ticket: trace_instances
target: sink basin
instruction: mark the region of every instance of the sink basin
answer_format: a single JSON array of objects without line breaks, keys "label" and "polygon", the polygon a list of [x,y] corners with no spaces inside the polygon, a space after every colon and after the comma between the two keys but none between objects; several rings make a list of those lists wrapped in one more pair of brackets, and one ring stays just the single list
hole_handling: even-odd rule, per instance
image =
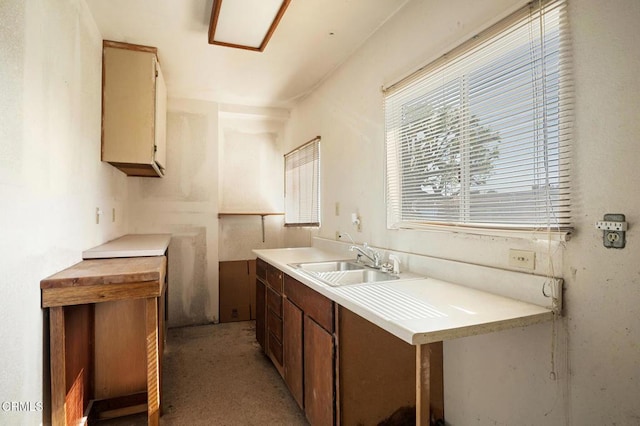
[{"label": "sink basin", "polygon": [[353,261],[342,260],[336,261],[315,262],[291,264],[291,266],[300,270],[309,276],[332,286],[338,286],[360,284],[385,281],[397,280],[399,277],[390,273],[367,267]]},{"label": "sink basin", "polygon": [[301,263],[290,265],[295,267],[306,271],[317,272],[347,271],[352,270],[363,270],[365,269],[364,265],[358,264],[352,261],[326,261],[324,262]]},{"label": "sink basin", "polygon": [[323,272],[319,272],[315,274],[317,278],[332,286],[338,286],[371,283],[375,282],[396,280],[400,277],[389,273],[370,269],[363,269],[359,270],[337,271]]},{"label": "sink basin", "polygon": [[336,261],[311,262],[303,263],[293,263],[288,265],[310,277],[323,282],[328,285],[336,287],[342,286],[411,279],[422,278],[422,276],[409,272],[403,272],[399,274],[394,274],[373,268],[356,262],[352,260],[340,260]]}]

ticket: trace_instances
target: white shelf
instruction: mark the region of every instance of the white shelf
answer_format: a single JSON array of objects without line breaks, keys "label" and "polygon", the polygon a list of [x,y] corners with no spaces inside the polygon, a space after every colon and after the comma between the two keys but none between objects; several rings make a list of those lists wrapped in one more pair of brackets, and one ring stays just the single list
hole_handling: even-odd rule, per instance
[{"label": "white shelf", "polygon": [[121,237],[87,250],[82,253],[83,259],[117,258],[126,257],[160,256],[164,255],[168,247],[171,238],[171,234],[128,234]]}]

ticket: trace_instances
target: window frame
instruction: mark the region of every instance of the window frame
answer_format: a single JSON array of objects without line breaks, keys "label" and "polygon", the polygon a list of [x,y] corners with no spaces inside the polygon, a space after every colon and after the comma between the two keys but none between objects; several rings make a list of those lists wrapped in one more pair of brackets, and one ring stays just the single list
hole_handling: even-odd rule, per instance
[{"label": "window frame", "polygon": [[[387,208],[387,228],[392,229],[430,229],[494,235],[522,235],[565,240],[572,228],[571,219],[564,218],[561,227],[551,223],[554,214],[547,207],[546,226],[519,225],[512,223],[478,223],[468,220],[471,190],[468,183],[470,175],[465,172],[466,182],[464,176],[458,175],[460,194],[457,201],[463,211],[458,220],[435,220],[431,217],[424,220],[405,219],[403,201],[406,200],[402,181],[406,176],[400,159],[404,142],[398,141],[403,137],[396,135],[394,140],[390,142],[389,119],[387,104],[389,93],[393,94],[419,84],[434,74],[439,72],[450,63],[472,52],[480,56],[485,51],[476,49],[497,37],[502,37],[504,32],[509,31],[515,23],[528,21],[537,22],[530,17],[535,14],[542,14],[537,19],[543,20],[547,7],[559,10],[560,16],[566,20],[566,2],[562,0],[549,0],[531,3],[510,15],[448,53],[397,82],[383,88],[385,107],[385,150],[387,159],[385,165],[385,181]],[[558,91],[563,98],[557,103],[571,111],[572,91],[563,86]],[[560,71],[561,84],[571,86],[570,63],[562,63]],[[466,78],[481,67],[479,66],[451,80],[443,79],[442,86],[433,86],[435,90],[440,90],[456,78]],[[558,127],[570,127],[572,119],[571,114],[561,114],[561,120]],[[564,60],[568,51],[565,39],[560,39],[559,55]],[[566,144],[571,145],[570,136],[563,136],[559,143],[559,150],[567,150]],[[570,173],[570,165],[561,164],[559,173]],[[567,30],[565,21],[558,25],[562,37]],[[423,99],[430,97],[427,89],[420,89]],[[459,174],[465,167],[465,162],[461,160],[458,167]],[[421,98],[417,95],[412,95],[411,102],[417,102]],[[401,124],[396,117],[394,124],[399,127],[394,129],[397,133]],[[562,190],[567,191],[570,184],[563,182]],[[552,189],[546,189],[547,200]],[[494,59],[484,64],[492,64],[498,61]],[[551,186],[547,177],[546,188]],[[400,112],[396,110],[392,113],[400,116]],[[545,135],[545,148],[549,145]],[[570,202],[570,194],[564,197]],[[515,48],[506,53],[516,52]],[[466,96],[461,92],[460,97]]]},{"label": "window frame", "polygon": [[[294,149],[284,155],[284,227],[320,227],[321,210],[320,189],[321,166],[320,145],[321,137],[317,136]],[[291,188],[289,186],[288,172],[292,170],[300,171],[302,167],[311,165],[311,174],[303,176],[305,186],[310,197],[308,206],[301,206],[301,187]],[[292,205],[286,197],[294,191],[294,204],[297,204],[298,208],[295,213],[290,210]],[[296,162],[302,162],[298,165],[289,166],[288,160]],[[289,221],[293,215],[295,221]],[[296,189],[299,191],[295,194]],[[311,149],[311,153],[307,152]]]}]

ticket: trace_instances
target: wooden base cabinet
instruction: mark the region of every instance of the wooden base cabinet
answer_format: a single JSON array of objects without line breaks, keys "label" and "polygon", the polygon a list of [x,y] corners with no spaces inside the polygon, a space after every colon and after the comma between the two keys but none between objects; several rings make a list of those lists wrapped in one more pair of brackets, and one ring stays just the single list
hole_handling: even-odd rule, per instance
[{"label": "wooden base cabinet", "polygon": [[[416,388],[416,374],[415,347],[403,341],[345,308],[337,307],[337,320],[338,349],[337,359],[340,423],[346,425],[375,425],[386,419],[396,419],[404,414],[409,414],[415,420]],[[405,424],[389,420],[389,424]]]},{"label": "wooden base cabinet", "polygon": [[[256,266],[256,304],[260,304],[260,307],[256,307],[257,316],[256,325],[256,337],[266,353],[272,361],[281,375],[284,376],[283,361],[283,346],[282,342],[283,336],[282,303],[283,273],[272,266],[258,259]],[[258,300],[264,300],[264,302],[258,302]]]},{"label": "wooden base cabinet", "polygon": [[[265,350],[281,373],[292,395],[312,426],[335,425],[352,425],[399,424],[408,419],[416,421],[416,348],[334,302],[304,284],[285,274],[282,279],[282,292],[278,293],[266,284],[270,266],[258,259],[257,304],[265,306],[266,311],[279,309],[274,306],[277,300],[281,301],[282,334],[279,340],[261,317],[256,322],[256,333],[258,341],[267,340]],[[268,342],[271,338],[282,344],[282,361],[275,361]],[[260,303],[263,292],[268,300]],[[441,363],[436,367],[441,372]],[[265,316],[268,322],[269,312]]]},{"label": "wooden base cabinet", "polygon": [[335,391],[335,368],[334,303],[329,299],[289,276],[284,276],[284,379],[299,406],[304,409],[307,418],[312,425],[333,425],[336,420],[335,408],[336,404]]}]

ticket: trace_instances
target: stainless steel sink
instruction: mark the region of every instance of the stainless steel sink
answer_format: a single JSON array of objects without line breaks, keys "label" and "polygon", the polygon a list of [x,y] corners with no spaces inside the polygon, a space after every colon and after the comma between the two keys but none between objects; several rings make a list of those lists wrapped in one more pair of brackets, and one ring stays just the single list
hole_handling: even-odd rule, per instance
[{"label": "stainless steel sink", "polygon": [[363,269],[361,270],[339,271],[323,272],[317,273],[317,277],[324,282],[332,286],[338,286],[360,284],[396,280],[400,277],[389,273],[371,269]]},{"label": "stainless steel sink", "polygon": [[293,264],[293,266],[306,271],[319,272],[344,271],[355,270],[361,270],[366,269],[364,265],[356,263],[352,261],[328,261],[324,262],[317,262],[305,263]]},{"label": "stainless steel sink", "polygon": [[291,264],[291,266],[300,270],[309,276],[332,286],[338,286],[359,284],[397,280],[400,276],[385,272],[371,268],[353,261],[328,261],[324,262],[315,262]]}]

